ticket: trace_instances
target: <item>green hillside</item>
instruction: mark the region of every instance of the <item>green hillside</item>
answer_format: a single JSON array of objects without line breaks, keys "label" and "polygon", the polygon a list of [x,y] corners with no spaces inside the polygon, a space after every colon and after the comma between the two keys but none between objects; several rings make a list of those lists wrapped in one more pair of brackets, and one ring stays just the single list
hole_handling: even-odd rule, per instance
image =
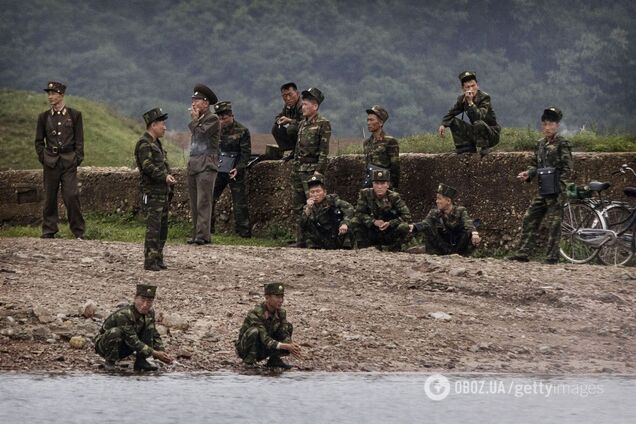
[{"label": "green hillside", "polygon": [[[103,104],[74,96],[65,96],[65,103],[70,107],[80,110],[83,116],[85,144],[85,159],[81,166],[99,166],[103,167],[118,166],[134,167],[134,148],[137,140],[144,130],[141,120],[137,121],[121,115]],[[44,91],[39,93],[0,89],[0,170],[13,169],[32,169],[41,167],[37,159],[34,148],[34,141],[38,114],[47,109],[48,105]],[[183,150],[168,141],[165,145],[171,166],[184,166]]]}]

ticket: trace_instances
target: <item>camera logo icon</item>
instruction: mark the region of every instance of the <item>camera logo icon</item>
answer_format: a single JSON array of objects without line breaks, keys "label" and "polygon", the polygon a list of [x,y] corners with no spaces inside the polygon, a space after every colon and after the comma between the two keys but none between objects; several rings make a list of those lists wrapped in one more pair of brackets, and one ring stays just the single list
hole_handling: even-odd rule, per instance
[{"label": "camera logo icon", "polygon": [[446,377],[440,374],[435,374],[428,377],[425,382],[424,390],[428,398],[434,401],[440,401],[446,398],[450,392],[450,383]]}]

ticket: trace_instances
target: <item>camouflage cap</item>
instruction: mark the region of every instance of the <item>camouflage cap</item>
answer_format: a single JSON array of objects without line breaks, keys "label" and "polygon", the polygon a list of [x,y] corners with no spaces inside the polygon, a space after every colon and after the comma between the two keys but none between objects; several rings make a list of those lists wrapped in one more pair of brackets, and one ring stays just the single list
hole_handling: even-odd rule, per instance
[{"label": "camouflage cap", "polygon": [[390,181],[390,172],[385,170],[376,170],[373,172],[373,176],[372,181],[375,182]]},{"label": "camouflage cap", "polygon": [[322,92],[317,88],[311,87],[301,93],[301,95],[303,99],[308,98],[312,99],[318,102],[319,106],[324,100],[324,96]]},{"label": "camouflage cap", "polygon": [[137,284],[136,296],[140,296],[150,298],[155,298],[157,287],[152,285],[142,284]]},{"label": "camouflage cap", "polygon": [[210,88],[202,84],[198,84],[194,86],[193,92],[192,99],[198,99],[207,100],[210,104],[214,104],[218,102],[218,98]]},{"label": "camouflage cap", "polygon": [[441,183],[440,183],[437,189],[437,193],[450,198],[453,199],[455,198],[457,194],[457,190],[445,184]]},{"label": "camouflage cap", "polygon": [[43,90],[47,92],[52,91],[53,91],[58,93],[62,95],[64,95],[67,87],[63,84],[59,82],[53,81],[49,81],[46,88]]},{"label": "camouflage cap", "polygon": [[149,126],[152,122],[165,120],[168,118],[168,114],[163,112],[161,108],[155,108],[148,111],[143,114],[143,118],[146,125],[147,126]]},{"label": "camouflage cap", "polygon": [[284,285],[281,283],[272,282],[264,285],[264,294],[267,295],[284,295]]},{"label": "camouflage cap", "polygon": [[561,110],[559,108],[552,106],[553,107],[546,108],[543,112],[542,116],[541,117],[541,121],[559,122],[562,120],[563,114]]},{"label": "camouflage cap", "polygon": [[366,109],[367,114],[373,114],[377,116],[382,122],[386,122],[388,120],[389,116],[388,111],[384,108],[383,107],[378,105],[375,105],[369,109]]},{"label": "camouflage cap", "polygon": [[470,71],[465,71],[461,73],[460,73],[458,77],[460,80],[462,84],[468,81],[473,80],[478,80],[476,79],[476,75],[474,72]]},{"label": "camouflage cap", "polygon": [[324,185],[324,177],[323,175],[319,173],[315,173],[315,174],[311,176],[307,182],[308,189],[309,188],[310,188],[317,185]]},{"label": "camouflage cap", "polygon": [[220,101],[214,105],[214,110],[217,115],[219,114],[226,113],[231,113],[232,111],[232,105],[230,101]]}]

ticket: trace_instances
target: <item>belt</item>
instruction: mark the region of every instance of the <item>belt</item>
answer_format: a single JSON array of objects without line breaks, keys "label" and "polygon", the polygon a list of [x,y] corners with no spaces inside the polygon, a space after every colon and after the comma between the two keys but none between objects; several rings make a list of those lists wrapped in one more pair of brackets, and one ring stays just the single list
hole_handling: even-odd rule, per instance
[{"label": "belt", "polygon": [[311,163],[318,163],[319,159],[318,158],[314,158],[303,157],[298,159],[298,161],[301,163],[306,163],[304,164]]},{"label": "belt", "polygon": [[46,150],[53,154],[67,153],[75,150],[75,146],[73,145],[69,145],[71,146],[60,146],[62,147],[54,146],[47,146]]}]

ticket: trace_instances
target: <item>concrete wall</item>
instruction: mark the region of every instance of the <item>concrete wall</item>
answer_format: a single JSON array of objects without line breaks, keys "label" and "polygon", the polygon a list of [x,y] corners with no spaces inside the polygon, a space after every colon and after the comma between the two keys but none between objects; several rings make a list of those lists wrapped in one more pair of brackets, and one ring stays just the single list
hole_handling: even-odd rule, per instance
[{"label": "concrete wall", "polygon": [[[459,192],[459,202],[467,207],[472,217],[482,219],[481,232],[488,248],[507,247],[516,238],[523,214],[536,190],[536,182],[529,184],[518,182],[515,177],[519,171],[526,169],[530,153],[493,153],[482,159],[479,155],[427,154],[401,154],[401,184],[399,190],[416,220],[422,219],[433,204],[435,190],[440,181],[457,188]],[[291,166],[280,161],[266,161],[256,165],[251,169],[248,181],[250,215],[255,235],[263,234],[274,224],[291,230],[293,223],[291,216],[291,194],[288,178]],[[139,207],[138,172],[127,168],[96,168],[84,167],[79,170],[82,210],[109,213],[136,211]],[[0,223],[39,223],[43,199],[41,170],[0,171]],[[636,153],[575,153],[575,180],[579,185],[594,179],[612,182],[609,195],[612,199],[626,200],[621,189],[627,185],[636,186],[636,176],[611,175],[622,163],[636,163]],[[327,189],[355,204],[364,168],[361,155],[349,155],[330,159],[327,175]],[[175,171],[178,183],[170,212],[185,218],[189,218],[189,203],[183,169]],[[217,209],[217,230],[230,232],[233,226],[229,190],[225,190]]]}]

